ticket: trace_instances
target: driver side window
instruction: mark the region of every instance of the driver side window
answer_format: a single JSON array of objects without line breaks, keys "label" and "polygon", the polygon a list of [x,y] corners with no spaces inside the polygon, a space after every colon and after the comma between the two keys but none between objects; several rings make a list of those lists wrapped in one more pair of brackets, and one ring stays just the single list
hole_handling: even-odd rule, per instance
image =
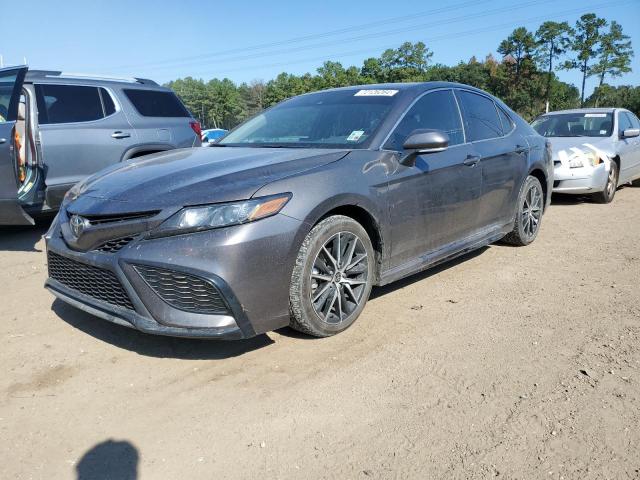
[{"label": "driver side window", "polygon": [[403,145],[408,136],[416,129],[434,129],[443,131],[449,135],[450,141],[448,145],[452,146],[464,143],[464,134],[456,101],[451,90],[442,90],[428,93],[422,97],[410,108],[387,141],[384,148],[399,151],[403,150]]}]

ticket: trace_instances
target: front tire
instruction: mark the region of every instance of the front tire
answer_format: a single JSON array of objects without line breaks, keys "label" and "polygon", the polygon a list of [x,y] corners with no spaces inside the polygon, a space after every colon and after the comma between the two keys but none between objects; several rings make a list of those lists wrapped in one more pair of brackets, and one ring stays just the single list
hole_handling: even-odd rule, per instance
[{"label": "front tire", "polygon": [[517,200],[518,204],[514,226],[512,231],[503,238],[503,242],[518,246],[526,246],[533,242],[537,236],[540,228],[544,207],[544,193],[540,181],[535,177],[530,175],[526,179],[522,186]]},{"label": "front tire", "polygon": [[618,183],[619,173],[619,168],[617,162],[611,161],[609,173],[604,191],[593,194],[593,200],[598,203],[604,204],[611,203],[615,195]]},{"label": "front tire", "polygon": [[306,237],[300,249],[292,275],[290,289],[290,326],[300,332],[319,337],[326,337],[342,332],[354,323],[361,313],[368,299],[373,284],[375,255],[368,234],[358,222],[346,216],[336,215],[324,219],[313,228]]}]

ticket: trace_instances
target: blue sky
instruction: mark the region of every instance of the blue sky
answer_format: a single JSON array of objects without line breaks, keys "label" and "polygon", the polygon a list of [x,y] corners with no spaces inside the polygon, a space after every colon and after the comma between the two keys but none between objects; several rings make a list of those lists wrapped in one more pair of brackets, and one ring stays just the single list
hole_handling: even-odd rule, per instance
[{"label": "blue sky", "polygon": [[[637,54],[633,61],[633,72],[610,83],[640,85],[640,0],[456,0],[435,2],[406,0],[353,2],[329,0],[315,2],[285,1],[225,1],[213,2],[185,0],[89,1],[66,0],[62,2],[29,0],[29,25],[25,27],[19,16],[4,21],[0,52],[6,64],[22,63],[25,57],[32,68],[152,78],[160,82],[187,76],[206,79],[227,77],[237,82],[271,78],[283,71],[294,73],[313,72],[325,60],[341,61],[344,65],[361,65],[364,58],[378,55],[386,48],[395,47],[404,41],[423,41],[434,53],[433,62],[451,65],[475,55],[480,58],[496,50],[498,45],[515,27],[523,25],[533,30],[545,19],[573,22],[583,13],[594,12],[608,20],[617,20],[631,37]],[[578,72],[559,72],[563,80],[579,85]],[[596,82],[593,78],[589,83],[589,91]]]}]

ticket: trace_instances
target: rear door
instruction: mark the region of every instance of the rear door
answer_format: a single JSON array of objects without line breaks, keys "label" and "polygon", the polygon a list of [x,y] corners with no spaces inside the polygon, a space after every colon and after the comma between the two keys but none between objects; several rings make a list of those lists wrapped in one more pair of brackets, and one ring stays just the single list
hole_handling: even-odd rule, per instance
[{"label": "rear door", "polygon": [[18,108],[22,86],[27,67],[16,67],[0,69],[0,225],[29,225],[34,223],[30,216],[24,212],[17,198],[19,185],[18,181],[15,142],[15,125],[18,113]]},{"label": "rear door", "polygon": [[500,227],[513,220],[514,209],[521,182],[525,175],[527,166],[528,144],[515,130],[513,120],[487,96],[474,92],[459,89],[457,93],[462,109],[468,141],[472,142],[476,153],[480,156],[479,168],[482,173],[482,194],[475,211],[477,223],[475,227],[482,229]]},{"label": "rear door", "polygon": [[116,98],[108,87],[82,85],[43,83],[35,85],[38,108],[38,119],[43,160],[46,171],[46,198],[48,206],[55,208],[60,204],[66,191],[74,184],[108,166],[121,161],[124,152],[137,143],[136,134]]}]

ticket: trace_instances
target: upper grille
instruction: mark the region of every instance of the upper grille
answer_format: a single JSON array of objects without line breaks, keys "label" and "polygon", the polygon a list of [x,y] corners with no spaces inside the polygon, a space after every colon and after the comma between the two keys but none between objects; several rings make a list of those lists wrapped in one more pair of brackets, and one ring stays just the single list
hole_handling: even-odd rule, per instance
[{"label": "upper grille", "polygon": [[95,250],[107,253],[114,253],[120,250],[136,238],[133,236],[123,237],[118,239],[110,240],[98,246]]},{"label": "upper grille", "polygon": [[110,271],[78,262],[48,251],[48,262],[49,276],[70,288],[99,300],[121,307],[133,310],[134,307],[129,297],[114,273]]},{"label": "upper grille", "polygon": [[204,314],[229,314],[228,309],[222,296],[216,287],[205,279],[192,275],[166,269],[144,265],[135,265],[134,267],[147,283],[165,302],[178,309],[185,311]]},{"label": "upper grille", "polygon": [[[107,215],[81,215],[89,221],[91,225],[99,225],[109,223],[121,222],[125,221],[134,220],[139,220],[152,217],[159,213],[159,211],[151,211],[147,212],[143,212],[123,214]],[[68,212],[70,216],[75,212]]]}]

